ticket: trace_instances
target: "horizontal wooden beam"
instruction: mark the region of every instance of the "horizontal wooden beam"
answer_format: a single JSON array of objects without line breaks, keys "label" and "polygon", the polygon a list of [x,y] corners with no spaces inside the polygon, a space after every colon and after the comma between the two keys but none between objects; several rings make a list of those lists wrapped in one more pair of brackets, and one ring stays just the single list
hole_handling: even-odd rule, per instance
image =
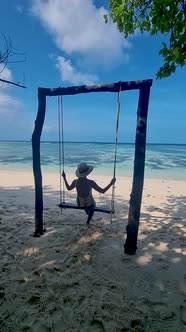
[{"label": "horizontal wooden beam", "polygon": [[152,84],[152,79],[146,79],[148,80],[130,81],[113,83],[101,84],[92,85],[88,86],[89,85],[77,86],[66,87],[60,88],[62,87],[54,88],[45,88],[39,87],[38,89],[38,93],[42,95],[49,96],[68,95],[72,95],[84,93],[99,92],[118,92],[118,91],[121,85],[121,91],[128,90],[133,90],[140,89],[141,86],[146,85],[151,86]]}]

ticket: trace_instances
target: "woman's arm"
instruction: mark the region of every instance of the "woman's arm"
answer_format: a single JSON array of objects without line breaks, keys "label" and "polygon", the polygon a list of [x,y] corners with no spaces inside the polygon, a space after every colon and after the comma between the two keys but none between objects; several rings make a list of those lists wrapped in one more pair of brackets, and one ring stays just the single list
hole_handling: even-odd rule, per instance
[{"label": "woman's arm", "polygon": [[104,188],[99,187],[96,183],[95,181],[91,180],[91,187],[100,193],[104,194],[116,181],[116,178],[113,178],[109,184]]},{"label": "woman's arm", "polygon": [[64,180],[67,190],[69,191],[75,188],[76,186],[76,180],[73,180],[70,186],[67,181],[65,172],[63,170],[62,175],[62,176]]}]

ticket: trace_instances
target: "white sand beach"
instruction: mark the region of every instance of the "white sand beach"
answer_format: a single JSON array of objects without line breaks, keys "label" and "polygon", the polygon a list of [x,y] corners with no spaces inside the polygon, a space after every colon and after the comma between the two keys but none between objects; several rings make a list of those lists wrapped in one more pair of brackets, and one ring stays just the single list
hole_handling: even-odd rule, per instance
[{"label": "white sand beach", "polygon": [[[5,332],[103,332],[122,332],[126,331],[155,332],[175,332],[186,331],[186,181],[182,181],[155,179],[146,179],[144,185],[137,254],[133,256],[124,255],[123,248],[126,232],[127,219],[132,178],[117,177],[115,204],[116,213],[111,224],[109,215],[96,212],[89,228],[85,225],[86,217],[84,211],[68,210],[63,210],[62,215],[57,205],[59,201],[59,175],[51,173],[43,174],[44,210],[44,221],[47,231],[41,238],[35,238],[31,236],[34,230],[34,199],[33,173],[27,172],[0,171],[0,316],[0,331]],[[95,194],[97,205],[110,207],[111,190],[104,195]],[[102,187],[109,182],[110,177],[92,176]],[[66,199],[71,202],[75,202],[75,191],[66,194]],[[68,179],[73,179],[72,174]]]}]

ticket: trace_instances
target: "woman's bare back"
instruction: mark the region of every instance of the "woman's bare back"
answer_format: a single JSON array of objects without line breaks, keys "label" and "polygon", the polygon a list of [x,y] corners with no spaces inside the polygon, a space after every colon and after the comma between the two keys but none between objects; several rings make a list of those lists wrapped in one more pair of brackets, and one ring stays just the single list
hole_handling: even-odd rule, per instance
[{"label": "woman's bare back", "polygon": [[85,176],[84,178],[80,178],[76,180],[76,188],[78,196],[82,197],[86,197],[90,196],[90,195],[92,192],[92,187],[91,183],[92,181],[88,179]]}]

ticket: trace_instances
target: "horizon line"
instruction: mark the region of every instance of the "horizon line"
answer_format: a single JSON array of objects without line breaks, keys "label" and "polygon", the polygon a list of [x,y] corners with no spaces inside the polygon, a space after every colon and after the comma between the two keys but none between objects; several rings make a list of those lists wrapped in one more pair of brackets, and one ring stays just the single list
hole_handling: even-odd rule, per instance
[{"label": "horizon line", "polygon": [[[115,144],[115,142],[111,142],[95,141],[64,141],[64,144],[69,143],[77,144],[81,143],[88,144]],[[146,145],[168,145],[185,146],[186,144],[186,143],[154,143],[146,142]],[[0,138],[0,142],[9,142],[26,143],[30,143],[32,142],[30,138],[30,140],[1,140]],[[59,141],[55,140],[42,140],[39,142],[44,143],[59,143]],[[120,142],[116,143],[119,145],[123,144],[130,145],[135,145],[135,142]]]}]

